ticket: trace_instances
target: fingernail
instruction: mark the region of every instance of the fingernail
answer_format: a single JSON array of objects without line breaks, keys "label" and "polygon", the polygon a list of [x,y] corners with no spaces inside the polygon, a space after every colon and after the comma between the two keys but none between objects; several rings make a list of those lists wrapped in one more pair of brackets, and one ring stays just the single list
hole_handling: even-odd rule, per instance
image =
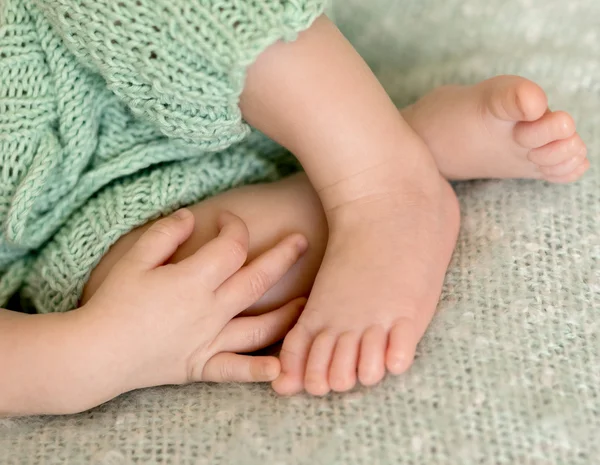
[{"label": "fingernail", "polygon": [[173,213],[173,217],[176,219],[180,220],[184,220],[191,215],[191,214],[190,210],[186,208],[182,208]]},{"label": "fingernail", "polygon": [[279,377],[280,373],[280,367],[279,363],[266,363],[263,367],[263,374],[265,377],[265,381],[273,381]]}]

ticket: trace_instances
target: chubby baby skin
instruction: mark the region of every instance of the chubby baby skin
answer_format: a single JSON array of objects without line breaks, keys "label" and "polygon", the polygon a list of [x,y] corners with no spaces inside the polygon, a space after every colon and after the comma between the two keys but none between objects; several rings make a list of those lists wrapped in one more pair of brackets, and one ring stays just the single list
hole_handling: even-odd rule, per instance
[{"label": "chubby baby skin", "polygon": [[[567,183],[580,177],[589,165],[583,144],[568,113],[549,111],[544,91],[526,78],[500,76],[471,87],[447,87],[436,90],[412,106],[399,113],[360,58],[327,19],[321,18],[293,44],[277,44],[264,53],[250,71],[241,105],[246,120],[294,152],[307,172],[270,185],[250,186],[237,189],[190,207],[198,226],[173,257],[173,261],[183,260],[214,236],[217,213],[226,208],[244,219],[250,231],[250,257],[256,256],[290,232],[300,232],[309,240],[308,252],[249,312],[258,313],[279,307],[299,296],[309,296],[305,310],[285,339],[281,354],[281,374],[272,384],[279,394],[291,394],[304,390],[315,395],[351,389],[358,382],[366,386],[378,383],[387,371],[399,375],[411,365],[416,347],[434,313],[459,227],[458,203],[446,179],[521,177]],[[95,270],[85,290],[84,300],[94,293],[115,262],[148,226],[123,236]]]},{"label": "chubby baby skin", "polygon": [[[329,230],[327,246],[306,307],[296,325],[285,338],[281,352],[282,374],[272,385],[280,394],[292,394],[304,389],[319,396],[332,389],[342,391],[353,386],[357,378],[366,385],[377,383],[386,371],[396,374],[404,372],[412,362],[415,349],[435,311],[459,228],[459,213],[455,195],[439,171],[433,151],[399,113],[366,65],[335,27],[325,18],[321,18],[293,44],[279,43],[267,50],[250,70],[241,106],[247,120],[297,155],[322,204]],[[574,161],[558,160],[556,170],[538,168],[551,180],[573,169],[577,177],[587,166],[575,144],[557,150],[547,149],[556,140],[571,136],[553,114],[544,119],[547,106],[543,93],[522,89],[525,84],[496,81],[468,93],[480,92],[473,124],[482,124],[481,129],[496,133],[514,154],[511,160],[538,167],[545,151],[573,155]],[[523,169],[518,175],[535,177]]]},{"label": "chubby baby skin", "polygon": [[297,318],[303,304],[303,299],[292,300],[278,310],[258,316],[234,317],[252,304],[290,269],[307,247],[306,239],[294,233],[242,267],[247,260],[248,231],[242,219],[223,212],[216,220],[217,236],[176,264],[168,263],[170,257],[188,238],[194,228],[194,216],[185,209],[154,223],[144,231],[112,267],[111,271],[89,300],[77,309],[66,313],[29,315],[0,309],[0,374],[0,417],[33,414],[67,414],[89,409],[132,389],[161,385],[206,381],[268,381],[276,378],[280,370],[279,360],[272,356],[250,356],[239,354],[263,348],[282,338]]},{"label": "chubby baby skin", "polygon": [[[291,394],[304,390],[315,395],[378,383],[387,372],[403,373],[412,362],[416,346],[434,313],[459,227],[458,202],[446,179],[500,178],[515,177],[566,183],[580,178],[589,166],[584,145],[569,114],[549,109],[544,91],[533,82],[515,76],[500,76],[470,87],[450,86],[438,89],[399,113],[360,57],[326,18],[321,18],[294,43],[272,45],[251,68],[240,105],[246,120],[294,152],[307,171],[278,182],[235,189],[189,207],[178,214],[140,227],[118,240],[93,271],[84,291],[80,308],[66,314],[26,315],[0,309],[0,353],[9,355],[0,358],[0,415],[71,413],[91,408],[128,390],[154,385],[206,381],[271,381],[278,394]],[[285,337],[280,358],[239,355],[268,346]]]}]

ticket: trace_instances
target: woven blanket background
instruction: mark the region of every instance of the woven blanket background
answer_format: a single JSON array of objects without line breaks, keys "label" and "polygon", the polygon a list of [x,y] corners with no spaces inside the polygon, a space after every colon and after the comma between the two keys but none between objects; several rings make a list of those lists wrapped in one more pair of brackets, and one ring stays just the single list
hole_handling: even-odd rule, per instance
[{"label": "woven blanket background", "polygon": [[378,388],[319,399],[304,397],[276,398],[266,386],[226,386],[200,385],[133,392],[88,413],[73,416],[0,421],[0,464],[245,464],[476,464],[595,465],[600,463],[600,194],[600,59],[597,51],[600,40],[600,3],[596,0],[346,0],[336,13],[339,24],[368,60],[399,104],[409,102],[438,84],[453,82],[471,83],[499,73],[517,73],[536,79],[549,90],[551,105],[572,111],[590,148],[593,167],[582,182],[564,187],[525,181],[479,181],[455,185],[462,204],[463,226],[436,319],[419,347],[417,363],[407,376],[388,379]]}]

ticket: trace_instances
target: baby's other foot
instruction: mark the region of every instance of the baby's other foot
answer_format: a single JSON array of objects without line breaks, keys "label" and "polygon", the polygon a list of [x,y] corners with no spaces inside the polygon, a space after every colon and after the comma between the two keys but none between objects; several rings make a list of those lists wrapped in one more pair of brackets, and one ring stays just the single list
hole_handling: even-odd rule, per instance
[{"label": "baby's other foot", "polygon": [[404,118],[425,141],[431,150],[441,172],[446,178],[456,180],[483,178],[522,178],[543,179],[550,182],[563,183],[578,180],[589,167],[585,144],[577,133],[573,119],[568,113],[561,111],[551,112],[548,107],[546,94],[538,85],[524,78],[513,76],[499,76],[472,86],[447,86],[436,89],[413,105],[401,111]]},{"label": "baby's other foot", "polygon": [[438,185],[434,192],[422,196],[408,191],[391,202],[374,199],[358,207],[359,211],[346,216],[344,220],[348,227],[343,235],[332,232],[325,256],[307,305],[298,322],[285,339],[281,350],[282,375],[272,383],[275,391],[286,396],[304,390],[313,395],[325,395],[331,390],[342,392],[353,388],[357,382],[367,386],[379,383],[386,373],[401,374],[412,364],[416,347],[423,335],[436,309],[446,271],[456,240],[459,224],[458,201],[451,187],[436,173]]}]

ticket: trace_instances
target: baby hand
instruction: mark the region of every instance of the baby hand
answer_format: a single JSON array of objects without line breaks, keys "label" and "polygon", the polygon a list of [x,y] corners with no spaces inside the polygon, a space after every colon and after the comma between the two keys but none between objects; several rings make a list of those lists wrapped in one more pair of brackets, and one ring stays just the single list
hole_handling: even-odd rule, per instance
[{"label": "baby hand", "polygon": [[231,214],[221,215],[219,235],[188,258],[176,264],[165,264],[176,250],[190,235],[194,226],[194,216],[184,209],[155,223],[114,267],[105,281],[82,309],[99,333],[111,334],[109,344],[105,349],[107,356],[102,362],[113,380],[119,380],[117,391],[103,393],[106,400],[129,390],[150,386],[207,381],[228,381],[245,382],[274,380],[280,373],[280,364],[276,357],[239,355],[238,352],[253,352],[279,341],[295,323],[304,304],[304,299],[298,299],[275,311],[258,316],[233,318],[254,303],[282,277],[307,249],[307,240],[299,234],[289,236],[274,247],[245,266],[249,242],[248,231],[242,220]]}]

